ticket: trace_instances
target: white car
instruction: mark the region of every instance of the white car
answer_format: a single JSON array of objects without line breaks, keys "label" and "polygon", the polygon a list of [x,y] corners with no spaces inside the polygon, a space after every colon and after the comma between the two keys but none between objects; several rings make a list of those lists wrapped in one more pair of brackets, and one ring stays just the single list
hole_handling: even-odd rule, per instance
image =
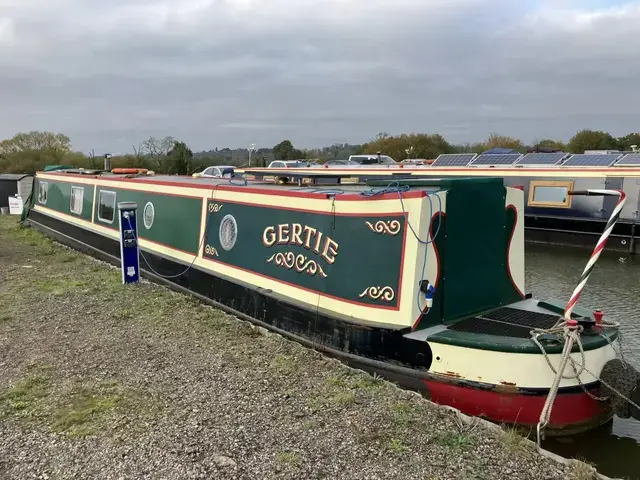
[{"label": "white car", "polygon": [[309,167],[311,166],[310,162],[298,160],[289,161],[277,160],[273,160],[267,168],[298,168]]},{"label": "white car", "polygon": [[229,178],[233,176],[235,166],[220,165],[222,166],[212,166],[205,169],[204,171],[200,173],[199,177],[212,178]]},{"label": "white car", "polygon": [[398,163],[391,157],[386,155],[376,154],[362,154],[360,155],[352,155],[349,157],[349,161],[355,162],[363,166],[363,168],[382,168],[397,167]]}]

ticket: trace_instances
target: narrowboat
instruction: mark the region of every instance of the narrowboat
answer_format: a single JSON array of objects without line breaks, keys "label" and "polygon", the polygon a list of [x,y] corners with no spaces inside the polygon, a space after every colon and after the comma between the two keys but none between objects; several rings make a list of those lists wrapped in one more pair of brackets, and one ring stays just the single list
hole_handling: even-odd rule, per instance
[{"label": "narrowboat", "polygon": [[[328,170],[316,169],[317,173],[327,178],[350,173],[354,181],[373,177],[435,177],[439,178],[474,177],[502,177],[507,186],[524,186],[525,196],[525,238],[526,242],[582,247],[591,247],[601,232],[615,205],[615,199],[608,197],[572,197],[566,193],[572,190],[599,189],[621,189],[627,196],[627,201],[608,243],[608,250],[635,255],[640,233],[640,165],[640,152],[628,152],[572,154],[562,152],[498,153],[441,154],[432,163],[418,166],[401,164],[351,165],[327,164]],[[252,169],[251,173],[261,178],[263,174],[259,169]],[[296,173],[286,168],[287,178],[294,178]]]},{"label": "narrowboat", "polygon": [[[542,425],[549,436],[585,431],[609,421],[614,413],[610,400],[601,396],[601,373],[616,361],[618,329],[587,309],[553,299],[537,300],[525,292],[523,189],[505,185],[502,178],[402,178],[390,186],[388,178],[341,186],[298,186],[241,178],[202,178],[68,169],[35,173],[33,197],[25,217],[25,223],[69,246],[120,266],[120,247],[117,209],[122,202],[135,202],[141,275],[191,294],[236,315],[366,371],[375,372],[406,388],[421,391],[431,400],[489,420],[532,427]],[[559,367],[563,361],[577,369],[577,376]]]}]

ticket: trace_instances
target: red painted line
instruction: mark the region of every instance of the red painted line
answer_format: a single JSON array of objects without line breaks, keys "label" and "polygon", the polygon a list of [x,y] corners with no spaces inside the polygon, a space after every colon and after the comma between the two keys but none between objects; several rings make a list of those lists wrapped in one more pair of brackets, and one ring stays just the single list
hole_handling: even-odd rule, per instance
[{"label": "red painted line", "polygon": [[[468,415],[485,417],[495,422],[515,423],[536,426],[546,399],[546,395],[524,395],[520,393],[513,393],[499,392],[474,388],[428,380],[426,386],[431,395],[431,400],[437,403],[453,406]],[[607,411],[604,403],[593,399],[581,391],[576,393],[560,393],[555,400],[550,419],[550,426],[562,427],[583,423],[602,415]]]}]

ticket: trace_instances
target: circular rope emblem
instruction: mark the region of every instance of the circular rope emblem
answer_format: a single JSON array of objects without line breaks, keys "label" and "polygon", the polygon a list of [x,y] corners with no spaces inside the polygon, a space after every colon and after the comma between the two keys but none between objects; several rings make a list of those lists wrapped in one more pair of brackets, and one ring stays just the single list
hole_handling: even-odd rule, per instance
[{"label": "circular rope emblem", "polygon": [[143,222],[146,229],[150,229],[154,221],[155,216],[155,212],[153,204],[151,202],[147,202],[144,208],[143,213]]},{"label": "circular rope emblem", "polygon": [[234,217],[230,214],[227,214],[222,220],[220,224],[219,233],[219,238],[220,244],[224,250],[228,251],[235,245],[237,238],[237,223]]}]

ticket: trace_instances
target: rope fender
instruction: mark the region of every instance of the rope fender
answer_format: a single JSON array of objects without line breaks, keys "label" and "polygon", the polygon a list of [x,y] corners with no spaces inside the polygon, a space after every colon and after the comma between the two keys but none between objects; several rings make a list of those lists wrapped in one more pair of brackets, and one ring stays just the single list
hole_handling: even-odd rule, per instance
[{"label": "rope fender", "polygon": [[640,400],[640,372],[639,372],[621,360],[617,358],[609,361],[605,364],[601,372],[600,377],[601,383],[600,392],[603,397],[609,397],[609,403],[614,413],[621,418],[634,418],[640,421],[640,409],[630,403],[627,399],[631,399],[634,403],[638,404]]}]

